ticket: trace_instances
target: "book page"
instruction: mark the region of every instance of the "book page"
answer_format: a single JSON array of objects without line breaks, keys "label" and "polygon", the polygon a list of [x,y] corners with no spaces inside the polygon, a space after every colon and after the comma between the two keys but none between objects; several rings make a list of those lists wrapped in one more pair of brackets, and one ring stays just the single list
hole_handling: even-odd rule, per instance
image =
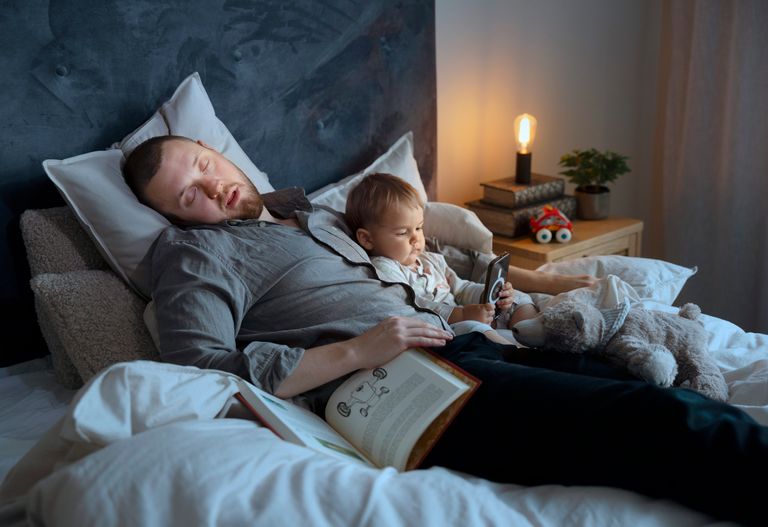
[{"label": "book page", "polygon": [[407,350],[382,367],[358,372],[345,381],[332,395],[326,407],[326,420],[378,466],[393,466],[399,470],[404,470],[415,443],[434,419],[453,402],[470,389],[469,385],[434,362],[443,361],[422,350]]},{"label": "book page", "polygon": [[238,380],[239,394],[238,399],[268,428],[280,437],[288,441],[311,448],[342,459],[353,459],[368,465],[373,465],[361,452],[335,431],[323,419],[306,409],[267,393],[242,380]]}]

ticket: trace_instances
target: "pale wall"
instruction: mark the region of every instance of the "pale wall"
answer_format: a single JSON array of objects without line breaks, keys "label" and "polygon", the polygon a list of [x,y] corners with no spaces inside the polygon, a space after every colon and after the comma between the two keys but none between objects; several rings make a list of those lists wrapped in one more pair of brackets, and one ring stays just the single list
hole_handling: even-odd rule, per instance
[{"label": "pale wall", "polygon": [[480,182],[514,175],[515,151],[512,123],[516,115],[527,111],[538,119],[538,129],[533,151],[533,171],[553,175],[562,169],[556,164],[562,154],[574,148],[610,149],[629,156],[632,173],[622,176],[612,187],[612,214],[646,218],[653,131],[660,10],[658,0],[531,0],[436,0],[438,116],[438,200],[460,204],[481,197]]}]

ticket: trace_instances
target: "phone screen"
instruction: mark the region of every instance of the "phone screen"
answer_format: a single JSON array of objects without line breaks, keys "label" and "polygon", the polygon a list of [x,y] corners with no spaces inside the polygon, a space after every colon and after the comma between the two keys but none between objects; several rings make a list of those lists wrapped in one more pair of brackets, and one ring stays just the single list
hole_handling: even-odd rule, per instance
[{"label": "phone screen", "polygon": [[510,253],[504,253],[491,261],[486,272],[485,286],[481,298],[481,303],[491,303],[495,305],[499,299],[499,295],[502,290],[507,277]]}]

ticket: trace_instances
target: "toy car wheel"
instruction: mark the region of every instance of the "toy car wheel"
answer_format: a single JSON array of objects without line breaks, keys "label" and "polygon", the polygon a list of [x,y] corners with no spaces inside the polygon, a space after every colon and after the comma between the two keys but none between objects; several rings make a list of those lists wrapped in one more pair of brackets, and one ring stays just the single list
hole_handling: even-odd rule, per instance
[{"label": "toy car wheel", "polygon": [[551,231],[547,229],[542,229],[537,231],[535,235],[536,241],[543,244],[549,243],[551,241],[552,237]]},{"label": "toy car wheel", "polygon": [[374,377],[378,379],[382,379],[386,377],[387,373],[385,369],[381,368],[375,368],[372,373]]},{"label": "toy car wheel", "polygon": [[562,228],[557,231],[555,238],[557,242],[562,243],[566,243],[570,241],[572,237],[572,234],[570,230],[566,228]]},{"label": "toy car wheel", "polygon": [[349,417],[351,412],[351,408],[346,403],[342,402],[338,403],[337,408],[338,413],[344,417]]}]

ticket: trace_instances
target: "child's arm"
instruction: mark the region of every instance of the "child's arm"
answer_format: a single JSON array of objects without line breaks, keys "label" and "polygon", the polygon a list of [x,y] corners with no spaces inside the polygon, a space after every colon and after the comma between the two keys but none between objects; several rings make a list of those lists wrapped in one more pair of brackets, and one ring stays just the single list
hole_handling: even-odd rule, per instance
[{"label": "child's arm", "polygon": [[493,322],[495,311],[494,305],[489,303],[487,304],[470,304],[462,306],[458,306],[454,307],[447,321],[451,324],[467,320],[473,320],[484,323],[489,324]]},{"label": "child's arm", "polygon": [[480,297],[484,288],[483,284],[478,283],[460,278],[447,264],[443,256],[435,253],[426,253],[425,256],[433,267],[437,268],[440,273],[444,275],[457,304],[461,305],[476,304],[481,300]]}]

